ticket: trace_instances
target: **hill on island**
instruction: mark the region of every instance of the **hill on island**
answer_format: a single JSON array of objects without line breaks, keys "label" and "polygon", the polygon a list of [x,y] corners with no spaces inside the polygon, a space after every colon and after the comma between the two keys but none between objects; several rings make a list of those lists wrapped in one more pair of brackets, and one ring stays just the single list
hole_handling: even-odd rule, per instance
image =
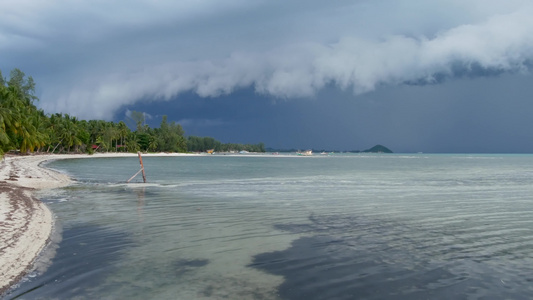
[{"label": "hill on island", "polygon": [[392,151],[386,147],[382,145],[377,145],[369,149],[363,151],[361,152],[368,153],[393,153],[393,151]]}]

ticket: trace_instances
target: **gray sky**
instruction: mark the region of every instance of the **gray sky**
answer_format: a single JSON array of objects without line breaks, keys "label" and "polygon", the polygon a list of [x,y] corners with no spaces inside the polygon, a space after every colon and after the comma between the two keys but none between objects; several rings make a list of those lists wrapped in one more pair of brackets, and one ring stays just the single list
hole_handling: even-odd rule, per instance
[{"label": "gray sky", "polygon": [[398,151],[449,152],[533,152],[533,122],[530,117],[533,46],[533,2],[522,0],[493,1],[489,0],[437,0],[433,1],[385,0],[326,1],[312,0],[275,1],[214,0],[174,1],[142,1],[0,0],[0,69],[6,77],[12,68],[18,68],[35,78],[40,105],[47,113],[64,112],[86,119],[121,120],[128,110],[142,110],[152,115],[155,127],[163,114],[182,124],[188,134],[212,136],[225,142],[255,143],[261,141],[268,146],[290,148],[365,149],[379,143]]}]

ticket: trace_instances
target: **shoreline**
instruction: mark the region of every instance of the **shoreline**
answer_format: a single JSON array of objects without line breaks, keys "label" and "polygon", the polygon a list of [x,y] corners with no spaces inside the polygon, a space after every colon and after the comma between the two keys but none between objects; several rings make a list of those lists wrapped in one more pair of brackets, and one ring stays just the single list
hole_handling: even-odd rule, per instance
[{"label": "shoreline", "polygon": [[[50,242],[54,227],[54,215],[47,205],[35,196],[35,192],[43,190],[65,187],[74,182],[68,175],[42,166],[44,162],[66,159],[95,158],[139,157],[137,153],[112,153],[80,154],[52,154],[40,153],[27,155],[6,155],[4,160],[0,161],[0,298],[25,276],[36,268],[36,260]],[[145,153],[142,157],[210,156],[209,154],[175,153]],[[242,155],[238,154],[221,153],[213,156],[236,156],[259,157],[298,157],[294,155],[247,154]]]},{"label": "shoreline", "polygon": [[[82,154],[54,154],[6,155],[4,160],[0,161],[0,297],[2,296],[26,275],[35,269],[35,261],[49,243],[54,227],[54,215],[47,205],[35,196],[36,191],[65,187],[74,182],[67,175],[42,166],[44,162],[56,160],[86,158],[138,157],[136,153],[99,153],[94,155]],[[150,153],[142,156],[189,156],[194,154],[172,153]]]},{"label": "shoreline", "polygon": [[39,166],[42,162],[56,158],[51,155],[7,156],[0,164],[0,296],[4,293],[21,279],[29,272],[33,270],[33,263],[38,256],[49,243],[54,224],[54,218],[50,209],[34,195],[36,191],[67,186],[72,182],[67,175]]}]

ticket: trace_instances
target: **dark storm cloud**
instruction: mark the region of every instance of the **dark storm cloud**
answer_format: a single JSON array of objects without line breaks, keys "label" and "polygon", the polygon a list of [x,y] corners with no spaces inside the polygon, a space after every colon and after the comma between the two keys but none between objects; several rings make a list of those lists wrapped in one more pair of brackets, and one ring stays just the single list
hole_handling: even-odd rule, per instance
[{"label": "dark storm cloud", "polygon": [[40,105],[50,112],[62,111],[86,118],[110,118],[122,107],[146,100],[169,100],[191,91],[202,97],[215,97],[253,86],[256,93],[286,99],[316,96],[324,88],[333,86],[357,96],[380,87],[406,84],[435,84],[452,77],[508,73],[528,73],[533,55],[533,4],[529,1],[440,0],[423,3],[419,1],[263,1],[219,1],[209,0],[187,1],[52,1],[0,0],[0,68],[5,72],[16,67],[34,76],[39,86]]},{"label": "dark storm cloud", "polygon": [[[388,86],[361,95],[354,101],[351,91],[343,91],[330,87],[322,90],[310,99],[281,100],[271,96],[257,96],[252,89],[244,89],[229,95],[212,98],[203,98],[191,92],[169,102],[140,102],[129,109],[169,115],[168,119],[182,124],[188,135],[211,136],[224,142],[247,143],[264,142],[268,147],[290,149],[363,150],[382,143],[396,152],[469,152],[527,153],[533,151],[533,119],[529,116],[533,110],[531,98],[533,91],[533,76],[503,74],[498,76],[486,76],[471,78],[451,79],[439,84]],[[161,120],[159,115],[150,121],[152,126],[158,126]],[[116,120],[124,116],[122,111]]]}]

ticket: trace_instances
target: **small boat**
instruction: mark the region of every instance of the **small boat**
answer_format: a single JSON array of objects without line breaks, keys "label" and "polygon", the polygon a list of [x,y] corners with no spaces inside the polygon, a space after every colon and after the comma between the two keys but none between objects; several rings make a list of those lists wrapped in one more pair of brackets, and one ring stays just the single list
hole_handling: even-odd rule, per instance
[{"label": "small boat", "polygon": [[214,149],[210,149],[205,151],[207,152],[205,153],[212,154],[214,153]]}]

